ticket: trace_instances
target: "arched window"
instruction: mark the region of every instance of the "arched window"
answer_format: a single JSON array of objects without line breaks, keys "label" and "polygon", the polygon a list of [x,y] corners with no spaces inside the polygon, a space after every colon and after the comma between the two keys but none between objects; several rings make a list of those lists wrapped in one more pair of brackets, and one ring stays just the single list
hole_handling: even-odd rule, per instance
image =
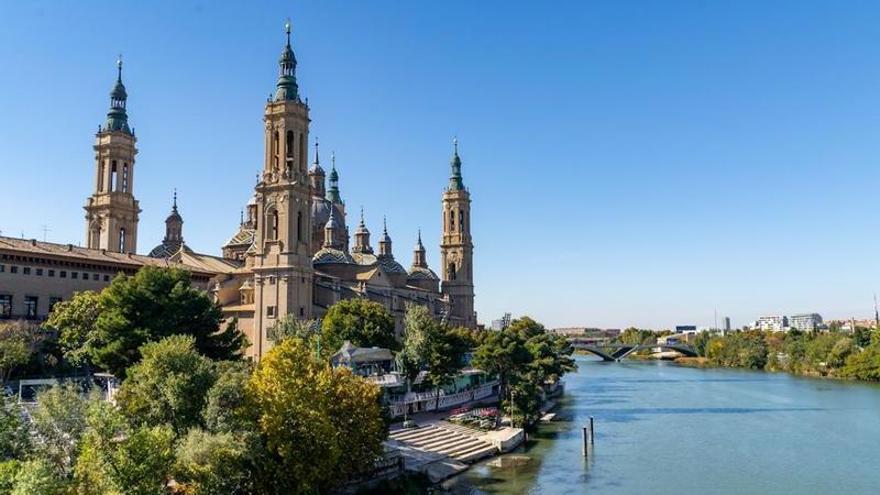
[{"label": "arched window", "polygon": [[299,138],[299,146],[300,168],[301,172],[305,172],[306,166],[306,150],[305,135],[302,133],[300,133]]},{"label": "arched window", "polygon": [[273,240],[278,238],[278,211],[273,209],[270,213],[269,223],[269,230],[267,238]]},{"label": "arched window", "polygon": [[277,170],[279,163],[279,135],[277,130],[273,134],[272,150],[273,156],[274,165]]},{"label": "arched window", "polygon": [[285,152],[287,157],[294,157],[294,133],[292,130],[288,130],[286,133]]},{"label": "arched window", "polygon": [[111,192],[116,191],[118,187],[117,168],[117,161],[113,160],[111,163],[111,171],[110,184],[109,184]]},{"label": "arched window", "polygon": [[448,279],[451,280],[455,280],[456,278],[456,266],[454,262],[450,262],[448,268]]},{"label": "arched window", "polygon": [[104,176],[106,172],[106,161],[100,163],[99,169],[98,184],[97,186],[98,192],[104,192],[104,180],[105,180]]},{"label": "arched window", "polygon": [[303,234],[302,224],[303,218],[302,212],[300,210],[297,214],[297,238],[298,242],[302,242],[303,238],[302,234]]},{"label": "arched window", "polygon": [[128,192],[128,164],[124,162],[123,166],[122,181],[122,191],[124,192]]},{"label": "arched window", "polygon": [[449,214],[450,226],[450,231],[455,231],[455,214],[453,210],[450,210]]},{"label": "arched window", "polygon": [[97,222],[92,226],[91,235],[90,248],[97,249],[100,243],[100,235],[101,233],[100,226]]},{"label": "arched window", "polygon": [[119,243],[118,252],[124,253],[126,250],[126,232],[125,228],[121,228],[119,232]]}]

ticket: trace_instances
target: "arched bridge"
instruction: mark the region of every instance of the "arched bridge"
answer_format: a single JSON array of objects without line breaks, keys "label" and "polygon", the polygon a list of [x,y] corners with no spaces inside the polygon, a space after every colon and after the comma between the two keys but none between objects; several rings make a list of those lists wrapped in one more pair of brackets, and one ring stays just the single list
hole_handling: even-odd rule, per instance
[{"label": "arched bridge", "polygon": [[625,358],[630,354],[639,350],[659,348],[665,350],[678,352],[686,356],[696,357],[697,355],[695,348],[688,344],[677,343],[667,344],[598,344],[593,342],[576,339],[569,339],[573,349],[589,352],[598,356],[607,361],[619,361]]}]

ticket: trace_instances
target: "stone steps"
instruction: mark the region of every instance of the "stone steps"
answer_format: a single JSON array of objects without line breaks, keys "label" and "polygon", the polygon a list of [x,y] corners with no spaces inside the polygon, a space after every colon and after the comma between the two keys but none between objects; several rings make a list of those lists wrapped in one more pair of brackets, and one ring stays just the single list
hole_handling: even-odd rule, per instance
[{"label": "stone steps", "polygon": [[443,422],[435,425],[420,428],[394,431],[390,433],[389,437],[394,440],[399,441],[413,448],[443,455],[462,462],[471,462],[496,453],[497,449],[490,443],[482,439],[483,432],[469,428]]}]

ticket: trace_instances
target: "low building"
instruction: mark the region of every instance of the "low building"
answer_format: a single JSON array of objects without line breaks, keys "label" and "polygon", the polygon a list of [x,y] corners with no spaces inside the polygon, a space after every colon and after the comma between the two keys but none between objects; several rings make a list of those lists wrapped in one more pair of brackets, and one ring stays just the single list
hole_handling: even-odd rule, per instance
[{"label": "low building", "polygon": [[365,377],[376,376],[381,376],[390,373],[394,370],[394,359],[393,355],[389,349],[374,347],[364,348],[355,346],[349,341],[345,341],[341,349],[331,356],[331,364],[335,367],[343,366],[352,370],[354,374]]}]

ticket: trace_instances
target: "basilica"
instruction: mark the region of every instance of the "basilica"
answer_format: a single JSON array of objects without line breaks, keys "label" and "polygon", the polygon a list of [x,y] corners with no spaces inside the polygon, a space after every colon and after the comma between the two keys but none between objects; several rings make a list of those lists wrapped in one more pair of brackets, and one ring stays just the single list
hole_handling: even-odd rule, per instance
[{"label": "basilica", "polygon": [[333,156],[327,173],[321,163],[317,141],[309,164],[310,107],[301,97],[296,78],[297,61],[292,49],[288,24],[274,95],[266,103],[264,114],[265,146],[264,165],[240,222],[220,249],[221,256],[199,253],[185,243],[183,235],[183,222],[175,194],[163,241],[145,256],[136,254],[140,206],[134,195],[137,140],[126,111],[127,93],[122,80],[122,62],[118,62],[117,80],[110,94],[110,111],[96,135],[94,192],[86,201],[86,248],[0,236],[0,318],[44,318],[53,303],[70,297],[76,291],[101,289],[117,272],[134,273],[141,265],[179,267],[192,271],[194,283],[210,292],[230,320],[235,318],[251,344],[248,354],[258,360],[273,345],[267,334],[277,321],[289,315],[303,319],[321,318],[330,306],[343,299],[362,297],[381,303],[394,315],[398,332],[402,331],[404,310],[409,303],[427,306],[439,320],[472,328],[478,326],[474,309],[473,256],[470,216],[471,194],[464,184],[457,141],[453,147],[449,182],[440,199],[442,215],[439,274],[430,268],[419,232],[415,237],[411,266],[407,269],[393,254],[392,239],[384,222],[374,249],[362,209],[357,212],[353,238]]}]

